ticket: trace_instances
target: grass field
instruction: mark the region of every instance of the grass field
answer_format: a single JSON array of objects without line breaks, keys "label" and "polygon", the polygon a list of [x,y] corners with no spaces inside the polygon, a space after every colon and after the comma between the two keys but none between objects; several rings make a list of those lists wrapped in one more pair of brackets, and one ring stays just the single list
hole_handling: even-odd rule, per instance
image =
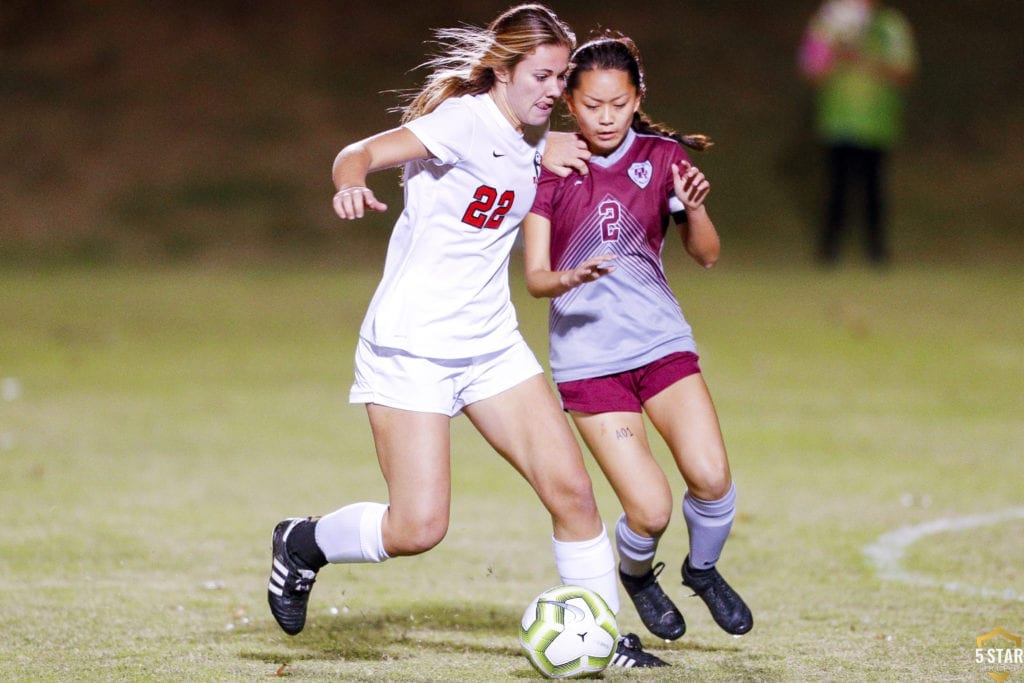
[{"label": "grass field", "polygon": [[[380,268],[377,258],[366,270],[318,268],[6,268],[0,272],[0,680],[256,680],[285,675],[291,680],[491,681],[537,678],[517,649],[516,628],[522,609],[534,594],[558,581],[551,562],[548,519],[528,488],[461,419],[453,422],[455,497],[450,536],[432,553],[373,566],[328,566],[314,589],[307,629],[295,638],[280,632],[265,604],[270,529],[281,517],[326,512],[353,500],[384,498],[363,409],[346,404],[356,330]],[[691,267],[670,273],[701,346],[702,363],[720,413],[739,491],[740,514],[720,566],[755,610],[755,630],[740,640],[725,635],[677,582],[678,565],[685,553],[685,529],[678,514],[662,546],[663,583],[685,612],[690,632],[676,643],[645,642],[675,666],[665,672],[606,672],[606,680],[755,681],[990,681],[989,671],[1024,680],[1024,666],[975,663],[976,639],[998,627],[1024,634],[1024,325],[1024,284],[1018,268],[897,267],[883,274],[854,266],[828,273],[807,267],[775,268],[724,263],[708,274]],[[543,357],[546,306],[524,296],[519,280],[514,283],[523,329]],[[610,489],[594,476],[606,524],[618,515]],[[645,633],[629,605],[619,615],[622,628]]]}]

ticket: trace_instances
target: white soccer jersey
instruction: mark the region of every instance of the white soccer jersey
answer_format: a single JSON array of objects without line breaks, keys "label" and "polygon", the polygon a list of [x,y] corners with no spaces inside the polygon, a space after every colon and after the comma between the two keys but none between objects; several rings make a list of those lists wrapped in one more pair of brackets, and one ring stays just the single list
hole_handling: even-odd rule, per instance
[{"label": "white soccer jersey", "polygon": [[432,113],[404,124],[436,158],[408,163],[405,168],[404,207],[391,236],[382,278],[359,333],[371,343],[431,358],[467,358],[507,348],[522,339],[509,291],[508,270],[509,256],[519,225],[534,201],[544,139],[540,134],[533,145],[509,123],[488,94],[449,98]]}]

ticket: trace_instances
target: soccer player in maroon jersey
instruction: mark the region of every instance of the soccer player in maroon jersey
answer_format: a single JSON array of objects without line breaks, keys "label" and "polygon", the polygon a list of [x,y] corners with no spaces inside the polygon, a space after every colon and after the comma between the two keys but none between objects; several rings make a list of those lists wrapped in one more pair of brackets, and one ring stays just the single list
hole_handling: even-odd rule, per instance
[{"label": "soccer player in maroon jersey", "polygon": [[735,491],[717,415],[699,367],[693,333],[666,279],[660,257],[670,218],[675,217],[685,250],[703,267],[712,267],[720,253],[719,237],[705,205],[710,186],[702,171],[692,165],[682,145],[701,150],[711,143],[703,136],[680,136],[649,121],[639,109],[646,88],[640,55],[630,38],[607,34],[578,48],[564,97],[591,154],[588,174],[562,177],[543,171],[533,209],[524,222],[526,281],[531,295],[550,297],[550,364],[564,405],[625,509],[615,526],[620,578],[647,628],[657,636],[675,640],[685,632],[684,617],[656,581],[665,563],[654,563],[658,543],[670,520],[673,504],[671,484],[652,454],[644,427],[644,411],[667,443],[687,488],[681,505],[689,533],[689,553],[682,565],[682,582],[704,600],[716,622],[728,633],[740,636],[754,625],[749,608],[715,568],[735,517]]}]

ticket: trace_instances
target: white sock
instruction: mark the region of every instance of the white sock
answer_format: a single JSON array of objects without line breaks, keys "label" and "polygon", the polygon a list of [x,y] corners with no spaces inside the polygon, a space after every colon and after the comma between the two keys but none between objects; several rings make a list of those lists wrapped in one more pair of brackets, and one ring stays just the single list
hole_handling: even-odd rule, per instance
[{"label": "white sock", "polygon": [[390,558],[384,549],[382,535],[382,520],[388,506],[380,503],[364,502],[349,505],[320,518],[315,526],[315,540],[329,563],[341,563],[380,562]]},{"label": "white sock", "polygon": [[622,513],[616,525],[616,542],[619,559],[619,569],[624,573],[631,576],[639,577],[644,575],[651,570],[659,539],[640,535],[630,529],[626,522],[626,515]]},{"label": "white sock", "polygon": [[580,586],[590,589],[602,597],[613,612],[618,613],[620,605],[614,555],[606,530],[603,526],[600,535],[588,541],[561,541],[553,538],[555,561],[558,572],[563,584]]}]

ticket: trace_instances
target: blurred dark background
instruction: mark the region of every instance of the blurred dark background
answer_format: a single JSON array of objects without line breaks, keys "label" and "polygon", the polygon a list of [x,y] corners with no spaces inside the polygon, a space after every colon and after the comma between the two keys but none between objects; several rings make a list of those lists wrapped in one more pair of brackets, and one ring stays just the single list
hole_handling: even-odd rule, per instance
[{"label": "blurred dark background", "polygon": [[[385,172],[370,181],[392,206],[387,216],[343,224],[331,212],[330,162],[344,143],[397,124],[395,90],[418,87],[431,28],[488,22],[510,2],[323,2],[2,0],[0,21],[0,262],[156,260],[234,262],[271,258],[357,263],[370,249],[377,256],[400,206],[397,173]],[[795,70],[796,45],[818,0],[762,3],[734,0],[607,2],[560,1],[548,3],[584,38],[596,27],[616,28],[636,38],[648,70],[647,114],[686,132],[705,132],[718,144],[697,161],[713,181],[710,205],[728,252],[738,260],[809,263],[821,184],[821,159],[809,130],[810,92]],[[892,162],[892,229],[897,263],[1024,264],[1024,1],[980,0],[935,3],[931,0],[893,0],[914,26],[920,58],[919,77],[910,92],[907,133]],[[555,127],[569,125],[556,114]]]}]

